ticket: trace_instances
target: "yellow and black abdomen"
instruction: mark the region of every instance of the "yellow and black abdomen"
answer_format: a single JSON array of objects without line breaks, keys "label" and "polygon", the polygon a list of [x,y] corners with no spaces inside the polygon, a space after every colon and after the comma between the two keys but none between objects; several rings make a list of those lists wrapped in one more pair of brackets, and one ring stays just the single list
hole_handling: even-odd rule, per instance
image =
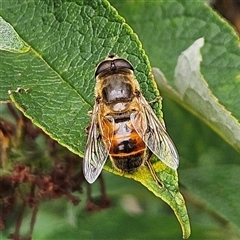
[{"label": "yellow and black abdomen", "polygon": [[119,169],[128,172],[130,172],[142,165],[146,148],[145,144],[142,139],[137,133],[131,124],[130,119],[122,118],[124,119],[118,119],[114,124],[114,132],[112,138],[110,150],[109,154],[111,158],[114,165]]}]

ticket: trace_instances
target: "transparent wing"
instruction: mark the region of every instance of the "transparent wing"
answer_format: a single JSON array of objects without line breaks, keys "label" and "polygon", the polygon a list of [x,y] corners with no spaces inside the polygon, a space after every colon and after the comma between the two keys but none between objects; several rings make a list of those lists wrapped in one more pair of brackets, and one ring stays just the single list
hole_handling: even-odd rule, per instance
[{"label": "transparent wing", "polygon": [[163,162],[168,166],[173,169],[177,169],[179,162],[179,157],[175,146],[167,132],[165,127],[163,123],[161,123],[153,111],[151,107],[141,94],[139,97],[139,102],[142,110],[131,114],[131,120],[132,124],[139,135],[143,140],[149,149]]},{"label": "transparent wing", "polygon": [[91,124],[88,135],[85,152],[83,160],[83,172],[86,179],[89,183],[93,183],[98,177],[99,176],[106,161],[108,157],[109,153],[110,144],[108,144],[109,147],[106,146],[103,141],[100,133],[100,129],[98,125],[98,116],[97,114],[98,110],[98,106],[99,105],[95,104],[92,114],[92,119]]}]

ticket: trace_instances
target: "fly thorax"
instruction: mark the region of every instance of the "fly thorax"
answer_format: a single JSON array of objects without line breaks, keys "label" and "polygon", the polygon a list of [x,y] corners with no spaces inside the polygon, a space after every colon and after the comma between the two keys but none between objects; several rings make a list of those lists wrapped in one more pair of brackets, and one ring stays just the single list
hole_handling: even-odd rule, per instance
[{"label": "fly thorax", "polygon": [[107,103],[118,102],[123,100],[124,101],[130,101],[133,93],[132,88],[130,84],[126,82],[124,76],[113,75],[108,81],[108,82],[102,90],[102,93],[103,101]]}]

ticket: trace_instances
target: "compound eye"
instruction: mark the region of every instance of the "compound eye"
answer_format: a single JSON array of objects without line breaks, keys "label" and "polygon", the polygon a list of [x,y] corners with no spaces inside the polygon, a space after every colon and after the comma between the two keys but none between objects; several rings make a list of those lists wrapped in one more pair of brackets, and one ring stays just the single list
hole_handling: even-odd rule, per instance
[{"label": "compound eye", "polygon": [[95,77],[96,77],[102,72],[106,71],[110,71],[111,67],[111,63],[112,61],[110,60],[106,60],[102,62],[97,66],[97,68],[95,72]]},{"label": "compound eye", "polygon": [[95,73],[95,77],[97,77],[100,73],[105,72],[114,72],[118,70],[125,69],[129,69],[133,71],[134,71],[134,69],[132,65],[126,60],[122,58],[116,58],[112,60],[105,60],[98,65],[96,70]]},{"label": "compound eye", "polygon": [[131,70],[134,71],[134,69],[132,65],[126,60],[121,58],[120,58],[113,60],[113,61],[116,68],[117,69],[122,69],[126,68]]}]

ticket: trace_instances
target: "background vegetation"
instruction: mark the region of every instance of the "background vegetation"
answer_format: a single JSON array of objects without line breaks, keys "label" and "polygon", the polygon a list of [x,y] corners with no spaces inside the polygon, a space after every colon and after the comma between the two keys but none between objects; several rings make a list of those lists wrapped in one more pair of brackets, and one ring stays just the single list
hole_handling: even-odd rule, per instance
[{"label": "background vegetation", "polygon": [[[238,203],[240,197],[239,188],[240,112],[240,61],[239,38],[230,25],[218,15],[203,1],[149,1],[110,1],[119,13],[113,10],[105,1],[97,1],[93,4],[87,1],[32,1],[27,3],[1,0],[0,5],[0,13],[4,20],[10,23],[20,37],[17,41],[20,45],[2,47],[0,75],[1,115],[6,119],[10,118],[5,106],[9,99],[8,90],[14,91],[21,86],[21,94],[13,93],[13,99],[21,110],[46,132],[76,153],[82,153],[85,141],[84,128],[89,122],[84,113],[92,108],[94,83],[93,76],[95,65],[110,52],[115,52],[131,61],[136,68],[136,75],[148,100],[153,99],[156,93],[148,76],[149,64],[145,52],[149,59],[158,83],[163,100],[163,112],[168,131],[178,149],[180,157],[179,178],[181,192],[185,198],[192,229],[191,239],[240,239],[240,210]],[[120,177],[104,171],[107,193],[111,203],[111,207],[95,213],[86,212],[84,202],[90,200],[83,194],[75,193],[82,200],[78,206],[73,206],[73,199],[69,202],[64,198],[41,202],[34,227],[33,238],[38,239],[160,239],[181,239],[181,231],[179,224],[171,209],[163,202],[140,184],[130,179]],[[193,52],[188,59],[190,67],[184,64],[181,79],[181,71],[175,72],[179,56],[197,40],[204,37],[204,44],[200,51],[202,59],[197,51]],[[19,210],[14,209],[6,221],[6,227],[2,232],[3,239],[16,230],[14,219]],[[42,154],[47,148],[43,138],[38,136],[37,142]],[[23,235],[28,231],[30,218],[25,217],[21,229]],[[182,79],[187,86],[183,95],[176,84]],[[100,192],[96,183],[92,190],[94,199],[98,199]],[[136,37],[120,16],[124,17],[127,23],[137,35],[143,46],[144,52]],[[43,167],[46,171],[52,167],[47,161],[50,156],[46,156]],[[166,82],[158,74],[160,69],[165,76]],[[198,61],[196,65],[191,65],[195,56]],[[34,168],[39,168],[39,164],[34,162]],[[200,63],[200,69],[192,69]],[[192,88],[190,82],[198,82]],[[83,191],[87,192],[87,187],[83,184]],[[3,167],[2,176],[7,173]],[[206,92],[202,91],[202,86],[206,87]],[[73,89],[80,89],[80,94]],[[5,192],[0,195],[3,200]],[[70,86],[72,91],[65,90]]]}]

